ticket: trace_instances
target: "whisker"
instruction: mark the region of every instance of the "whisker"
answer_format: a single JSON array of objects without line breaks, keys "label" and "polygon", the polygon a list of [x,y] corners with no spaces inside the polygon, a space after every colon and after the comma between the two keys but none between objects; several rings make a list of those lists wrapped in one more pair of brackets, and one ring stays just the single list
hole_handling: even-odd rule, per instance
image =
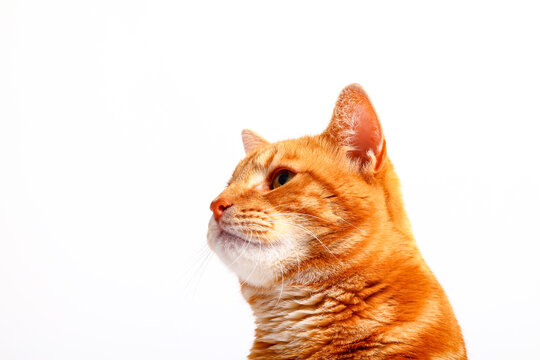
[{"label": "whisker", "polygon": [[[318,219],[322,221],[332,223],[333,221],[309,214],[297,212],[276,212],[276,215],[280,215],[286,220],[288,224],[304,232],[309,235],[314,239],[332,256],[337,260],[341,262],[341,261],[316,234],[305,226],[296,222],[291,219],[293,217],[306,217]],[[247,222],[239,226],[245,234],[249,230],[249,242],[253,242],[253,228],[257,228],[270,233],[272,235],[277,239],[280,237],[278,232],[272,228],[251,222]],[[241,283],[241,285],[245,285],[260,264],[261,254],[263,244],[259,232],[255,231],[256,236],[259,244],[259,249],[256,262],[248,276]],[[266,241],[272,250],[277,256],[277,260],[279,264],[281,273],[281,287],[279,296],[275,306],[278,305],[283,293],[284,285],[284,267],[279,258],[279,254],[271,241]],[[242,257],[248,245],[247,243],[241,247],[241,252],[231,264],[232,265],[238,261],[240,257]],[[297,268],[296,273],[300,273],[300,259],[297,251],[293,247],[297,262]],[[288,203],[266,208],[264,211],[290,205],[296,203]],[[334,214],[339,220],[357,229],[358,228],[343,218]],[[274,219],[265,219],[270,223],[275,223],[278,221]]]},{"label": "whisker", "polygon": [[270,246],[272,249],[276,254],[276,258],[280,266],[281,276],[281,286],[280,293],[277,300],[275,306],[274,304],[274,308],[277,306],[282,296],[282,295],[284,288],[284,275],[283,266],[280,260],[279,259],[279,254],[275,249],[272,243],[273,242],[269,242]]},{"label": "whisker", "polygon": [[[301,225],[288,221],[289,224],[309,234],[321,244],[333,257],[340,261],[341,261],[321,240],[310,230]],[[256,226],[265,228],[258,224],[252,224],[252,226]],[[288,213],[278,213],[280,212],[276,213],[279,215],[284,215]],[[277,222],[274,220],[268,220],[266,221],[273,222]],[[287,218],[286,216],[283,217]]]},{"label": "whisker", "polygon": [[311,231],[303,226],[296,224],[290,224],[304,231],[309,234],[319,242],[333,257],[340,261],[341,261],[317,236]]},{"label": "whisker", "polygon": [[276,208],[288,205],[298,204],[295,202],[290,202],[292,203],[287,203],[274,206],[271,206],[266,208],[262,210],[262,212],[272,209],[276,209]]},{"label": "whisker", "polygon": [[192,289],[189,292],[195,293],[204,273],[214,254],[206,245],[204,251],[200,250],[196,260],[194,260],[192,265],[184,275],[187,277],[186,290]]},{"label": "whisker", "polygon": [[[289,225],[293,226],[309,234],[319,242],[328,252],[338,260],[340,260],[335,255],[318,237],[310,230],[301,225],[288,221]],[[285,213],[276,213],[279,215],[283,215],[287,213]],[[269,220],[269,222],[277,222],[274,220]],[[256,224],[252,224],[255,226],[261,226],[257,224]],[[283,217],[287,218],[286,216]]]},{"label": "whisker", "polygon": [[[300,261],[298,253],[295,247],[292,247],[292,249],[295,253],[295,254],[297,261],[297,269],[296,273],[299,273],[300,271]],[[269,228],[267,230],[278,235],[280,234],[275,230],[270,228]],[[276,239],[279,239],[279,236],[275,236]]]},{"label": "whisker", "polygon": [[[259,265],[260,261],[260,257],[262,246],[262,244],[259,238],[259,250],[257,259],[257,263],[254,265],[250,273],[247,278],[243,281],[241,282],[241,286],[243,286],[249,279],[255,270]],[[258,234],[256,234],[257,236],[258,238]]]},{"label": "whisker", "polygon": [[[287,214],[303,216],[311,217],[315,218],[328,222],[332,223],[334,221],[329,220],[309,214],[294,212],[287,212],[285,213],[281,212],[277,214]],[[337,215],[333,214],[335,216],[340,220],[357,229],[360,230],[362,229],[360,229],[343,218]]]},{"label": "whisker", "polygon": [[[240,251],[241,252],[236,258],[229,266],[231,266],[236,263],[241,256],[243,256],[246,250],[248,245],[249,245],[247,241],[245,241]],[[250,241],[248,242],[251,242],[252,233],[250,230]]]}]

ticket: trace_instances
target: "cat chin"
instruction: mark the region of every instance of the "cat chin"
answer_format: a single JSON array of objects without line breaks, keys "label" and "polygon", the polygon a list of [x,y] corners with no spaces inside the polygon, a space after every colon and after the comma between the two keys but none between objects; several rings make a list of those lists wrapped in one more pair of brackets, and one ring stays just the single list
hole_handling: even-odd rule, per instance
[{"label": "cat chin", "polygon": [[[287,266],[292,260],[290,254],[297,251],[294,247],[293,243],[284,239],[271,245],[258,242],[249,242],[222,231],[212,217],[209,223],[207,237],[207,241],[209,246],[227,266],[238,276],[240,281],[258,287],[265,287],[270,286],[281,280],[281,277],[287,268]],[[294,261],[295,267],[297,259],[295,255]]]}]

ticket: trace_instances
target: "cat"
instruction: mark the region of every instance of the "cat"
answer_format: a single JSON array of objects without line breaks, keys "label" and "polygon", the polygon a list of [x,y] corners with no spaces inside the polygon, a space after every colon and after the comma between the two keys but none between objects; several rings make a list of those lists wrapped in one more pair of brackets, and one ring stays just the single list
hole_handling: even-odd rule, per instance
[{"label": "cat", "polygon": [[423,259],[416,245],[403,204],[399,181],[387,155],[386,144],[380,122],[366,93],[358,84],[352,84],[343,89],[337,100],[330,123],[323,134],[270,143],[252,130],[243,130],[242,135],[246,156],[237,166],[226,188],[211,204],[212,216],[209,223],[208,244],[224,263],[238,275],[243,296],[251,306],[256,320],[255,339],[248,359],[468,359],[461,331],[445,293]]}]

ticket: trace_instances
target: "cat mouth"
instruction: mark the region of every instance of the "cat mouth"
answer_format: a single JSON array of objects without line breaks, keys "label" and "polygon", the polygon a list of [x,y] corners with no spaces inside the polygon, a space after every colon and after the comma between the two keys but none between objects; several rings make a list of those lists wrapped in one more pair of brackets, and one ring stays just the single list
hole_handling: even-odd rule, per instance
[{"label": "cat mouth", "polygon": [[254,245],[255,241],[250,240],[228,232],[224,230],[220,230],[220,231],[217,237],[222,241],[226,243],[231,243],[244,246],[249,245]]}]

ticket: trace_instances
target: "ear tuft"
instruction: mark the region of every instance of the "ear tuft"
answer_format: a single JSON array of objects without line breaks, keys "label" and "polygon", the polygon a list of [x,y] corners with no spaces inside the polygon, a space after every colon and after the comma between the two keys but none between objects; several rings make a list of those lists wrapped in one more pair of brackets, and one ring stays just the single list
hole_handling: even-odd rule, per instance
[{"label": "ear tuft", "polygon": [[246,153],[247,154],[259,146],[268,144],[270,143],[261,136],[255,132],[251,130],[247,129],[243,129],[241,134],[243,143],[244,149]]},{"label": "ear tuft", "polygon": [[361,171],[378,171],[383,164],[386,152],[384,135],[379,120],[371,103],[364,89],[359,84],[351,84],[343,89],[340,94],[336,103],[331,121],[324,133],[328,135],[341,146],[346,147],[349,155],[352,159],[360,162]]}]

